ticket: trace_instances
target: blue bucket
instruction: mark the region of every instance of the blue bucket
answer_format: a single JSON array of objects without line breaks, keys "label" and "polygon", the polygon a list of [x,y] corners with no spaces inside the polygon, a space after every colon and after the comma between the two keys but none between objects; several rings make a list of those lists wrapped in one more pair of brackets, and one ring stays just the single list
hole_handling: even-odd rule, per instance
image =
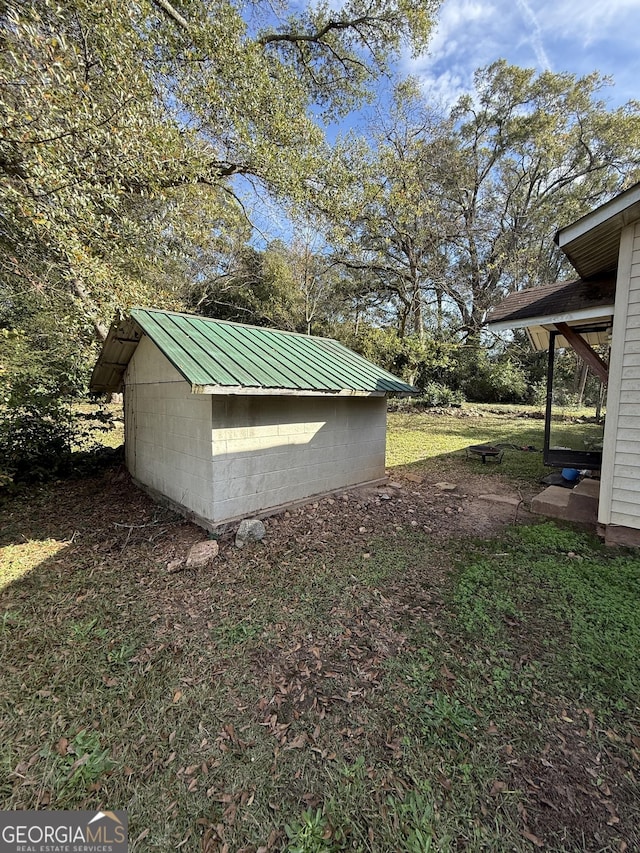
[{"label": "blue bucket", "polygon": [[563,478],[569,482],[573,482],[577,481],[580,475],[580,471],[578,469],[570,468],[564,468],[561,473]]}]

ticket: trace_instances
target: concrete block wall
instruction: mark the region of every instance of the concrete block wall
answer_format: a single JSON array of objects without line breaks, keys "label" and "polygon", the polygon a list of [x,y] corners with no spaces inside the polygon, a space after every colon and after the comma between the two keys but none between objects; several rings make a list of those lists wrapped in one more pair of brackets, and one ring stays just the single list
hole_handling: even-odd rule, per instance
[{"label": "concrete block wall", "polygon": [[214,505],[213,520],[218,523],[329,491],[384,477],[385,469],[386,419],[386,399],[377,397],[352,397],[334,398],[283,396],[229,396],[217,395],[213,397],[212,417]]},{"label": "concrete block wall", "polygon": [[211,397],[192,394],[189,385],[149,338],[143,337],[130,361],[125,377],[125,450],[128,469],[137,480],[204,518],[211,518],[213,503],[213,489],[211,447]]}]

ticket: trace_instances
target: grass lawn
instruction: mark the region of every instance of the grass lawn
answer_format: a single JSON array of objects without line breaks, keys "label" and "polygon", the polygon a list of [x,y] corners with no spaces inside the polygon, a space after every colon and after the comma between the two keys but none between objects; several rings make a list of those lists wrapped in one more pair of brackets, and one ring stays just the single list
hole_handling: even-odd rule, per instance
[{"label": "grass lawn", "polygon": [[389,502],[358,494],[324,501],[268,522],[266,542],[240,550],[222,539],[219,557],[204,569],[170,572],[166,567],[204,533],[148,501],[117,469],[101,477],[35,488],[0,505],[0,809],[127,809],[131,850],[220,853],[372,851],[422,853],[429,851],[640,851],[640,558],[633,552],[606,548],[582,529],[539,522],[497,527],[491,539],[462,536],[453,521],[466,515],[449,497],[435,498],[434,482],[449,479],[461,491],[472,478],[485,478],[488,492],[499,487],[531,494],[543,472],[540,453],[508,449],[501,467],[466,459],[463,448],[481,440],[541,448],[543,422],[485,410],[482,417],[394,413],[389,416],[389,472],[404,488]]}]

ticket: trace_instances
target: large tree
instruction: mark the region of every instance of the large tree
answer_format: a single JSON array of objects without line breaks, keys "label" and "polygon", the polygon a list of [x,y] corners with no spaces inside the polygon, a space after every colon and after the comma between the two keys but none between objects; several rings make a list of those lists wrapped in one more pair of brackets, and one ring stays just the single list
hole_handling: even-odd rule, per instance
[{"label": "large tree", "polygon": [[209,263],[243,218],[238,180],[259,182],[263,190],[281,197],[300,197],[319,188],[316,165],[322,162],[323,135],[314,114],[321,110],[328,121],[362,101],[394,52],[408,43],[418,51],[427,40],[433,6],[418,0],[351,0],[342,8],[321,4],[308,9],[255,2],[240,7],[229,0],[145,0],[130,4],[107,0],[10,0],[0,5],[3,47],[0,57],[0,169],[2,173],[0,254],[5,322],[24,293],[57,291],[103,337],[105,321],[115,308],[143,300],[175,305],[181,297],[176,287],[201,263]]},{"label": "large tree", "polygon": [[634,102],[610,111],[599,95],[606,82],[597,73],[578,79],[571,74],[536,73],[499,62],[476,73],[474,93],[462,98],[445,117],[435,118],[422,97],[403,84],[394,112],[372,135],[374,143],[367,158],[360,148],[348,160],[353,174],[362,162],[363,187],[346,220],[342,252],[346,262],[369,270],[396,310],[399,327],[407,333],[421,333],[425,323],[441,333],[446,322],[463,337],[478,332],[485,311],[509,291],[551,281],[567,270],[552,240],[555,231],[640,177],[640,104]]},{"label": "large tree", "polygon": [[478,330],[485,311],[507,292],[554,280],[562,272],[569,272],[552,239],[556,230],[582,215],[640,177],[640,103],[633,102],[611,111],[599,95],[607,81],[596,73],[583,77],[545,72],[537,76],[533,71],[510,66],[502,61],[476,73],[476,96],[462,98],[451,114],[450,153],[449,167],[443,172],[439,187],[447,215],[458,223],[450,254],[448,291],[459,309],[462,328],[469,333]]}]

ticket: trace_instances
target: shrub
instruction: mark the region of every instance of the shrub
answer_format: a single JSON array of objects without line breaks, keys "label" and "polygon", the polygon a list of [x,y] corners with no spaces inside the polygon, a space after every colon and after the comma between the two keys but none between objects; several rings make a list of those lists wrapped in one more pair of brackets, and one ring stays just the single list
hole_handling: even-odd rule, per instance
[{"label": "shrub", "polygon": [[32,393],[21,399],[11,398],[0,413],[0,488],[23,482],[42,482],[74,473],[90,473],[119,459],[118,451],[103,447],[96,434],[113,428],[113,415],[100,404],[88,411],[79,411],[71,402],[40,391]]},{"label": "shrub", "polygon": [[523,369],[511,359],[503,355],[493,357],[482,347],[471,347],[462,349],[458,363],[452,375],[452,384],[463,392],[466,399],[473,402],[506,403],[523,401],[527,393],[527,380]]},{"label": "shrub", "polygon": [[73,417],[69,406],[58,400],[45,396],[34,395],[21,405],[7,407],[4,416],[0,422],[0,452],[5,472],[15,481],[41,482],[64,472],[69,469],[74,430]]}]

